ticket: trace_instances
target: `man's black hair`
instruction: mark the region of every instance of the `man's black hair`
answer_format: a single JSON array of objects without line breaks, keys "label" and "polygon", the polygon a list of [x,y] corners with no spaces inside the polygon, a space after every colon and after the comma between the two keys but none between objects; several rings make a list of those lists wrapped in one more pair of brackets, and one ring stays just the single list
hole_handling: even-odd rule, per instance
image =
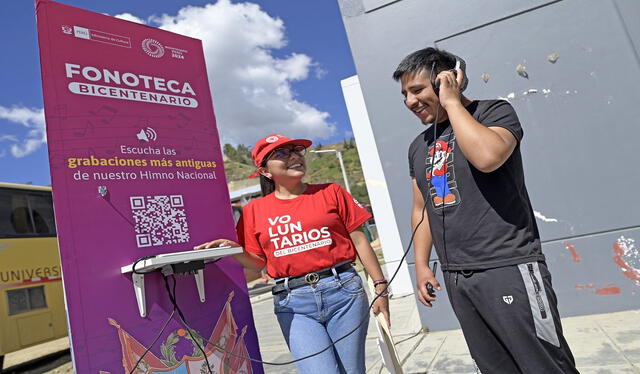
[{"label": "man's black hair", "polygon": [[429,47],[414,52],[406,56],[397,67],[393,74],[393,79],[399,81],[403,75],[408,73],[411,74],[417,73],[423,70],[429,72],[430,72],[433,63],[435,62],[435,66],[433,74],[435,76],[442,71],[452,69],[456,64],[456,56],[446,51],[435,48]]}]

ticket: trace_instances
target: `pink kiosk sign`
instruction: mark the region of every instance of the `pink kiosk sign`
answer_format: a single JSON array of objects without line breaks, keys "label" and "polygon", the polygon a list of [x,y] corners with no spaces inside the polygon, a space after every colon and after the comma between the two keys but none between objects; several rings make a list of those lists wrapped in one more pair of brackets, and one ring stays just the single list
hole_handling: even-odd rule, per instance
[{"label": "pink kiosk sign", "polygon": [[[261,358],[243,270],[228,257],[207,264],[203,270],[193,270],[196,275],[168,275],[168,288],[160,271],[151,266],[169,253],[188,251],[195,245],[217,237],[236,237],[201,41],[161,30],[45,0],[37,0],[36,5],[48,142],[57,228],[74,365],[76,373],[263,373],[262,366],[243,357]],[[175,279],[175,298],[191,331],[184,328],[169,296]],[[139,259],[150,258],[139,262],[135,271],[148,273],[141,275],[131,273],[131,265]],[[165,266],[165,274],[180,270]]]}]

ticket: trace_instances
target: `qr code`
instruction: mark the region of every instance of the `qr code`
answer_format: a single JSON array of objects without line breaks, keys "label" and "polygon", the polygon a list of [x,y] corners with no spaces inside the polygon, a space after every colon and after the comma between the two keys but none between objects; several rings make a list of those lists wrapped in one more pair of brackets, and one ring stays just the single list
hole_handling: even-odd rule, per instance
[{"label": "qr code", "polygon": [[184,206],[183,196],[179,195],[161,196],[135,196],[129,197],[135,225],[137,247],[145,247],[172,244],[185,243],[189,241],[189,237],[188,226]]}]

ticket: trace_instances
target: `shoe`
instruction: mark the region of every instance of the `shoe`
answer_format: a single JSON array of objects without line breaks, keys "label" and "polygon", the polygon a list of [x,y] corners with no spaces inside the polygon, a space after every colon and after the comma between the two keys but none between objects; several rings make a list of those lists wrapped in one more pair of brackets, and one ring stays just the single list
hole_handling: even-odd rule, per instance
[{"label": "shoe", "polygon": [[444,197],[444,201],[445,205],[448,205],[456,203],[456,197],[454,194],[450,193]]},{"label": "shoe", "polygon": [[439,206],[443,204],[443,198],[439,196],[435,196],[433,199],[433,202],[435,206]]}]

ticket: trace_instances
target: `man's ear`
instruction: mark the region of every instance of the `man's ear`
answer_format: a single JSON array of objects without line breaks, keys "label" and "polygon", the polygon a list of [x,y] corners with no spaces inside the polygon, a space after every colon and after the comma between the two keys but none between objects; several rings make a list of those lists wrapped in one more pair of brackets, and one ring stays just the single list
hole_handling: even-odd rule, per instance
[{"label": "man's ear", "polygon": [[258,169],[259,173],[269,179],[273,178],[272,177],[272,174],[268,172],[268,171],[266,167],[259,167]]}]

